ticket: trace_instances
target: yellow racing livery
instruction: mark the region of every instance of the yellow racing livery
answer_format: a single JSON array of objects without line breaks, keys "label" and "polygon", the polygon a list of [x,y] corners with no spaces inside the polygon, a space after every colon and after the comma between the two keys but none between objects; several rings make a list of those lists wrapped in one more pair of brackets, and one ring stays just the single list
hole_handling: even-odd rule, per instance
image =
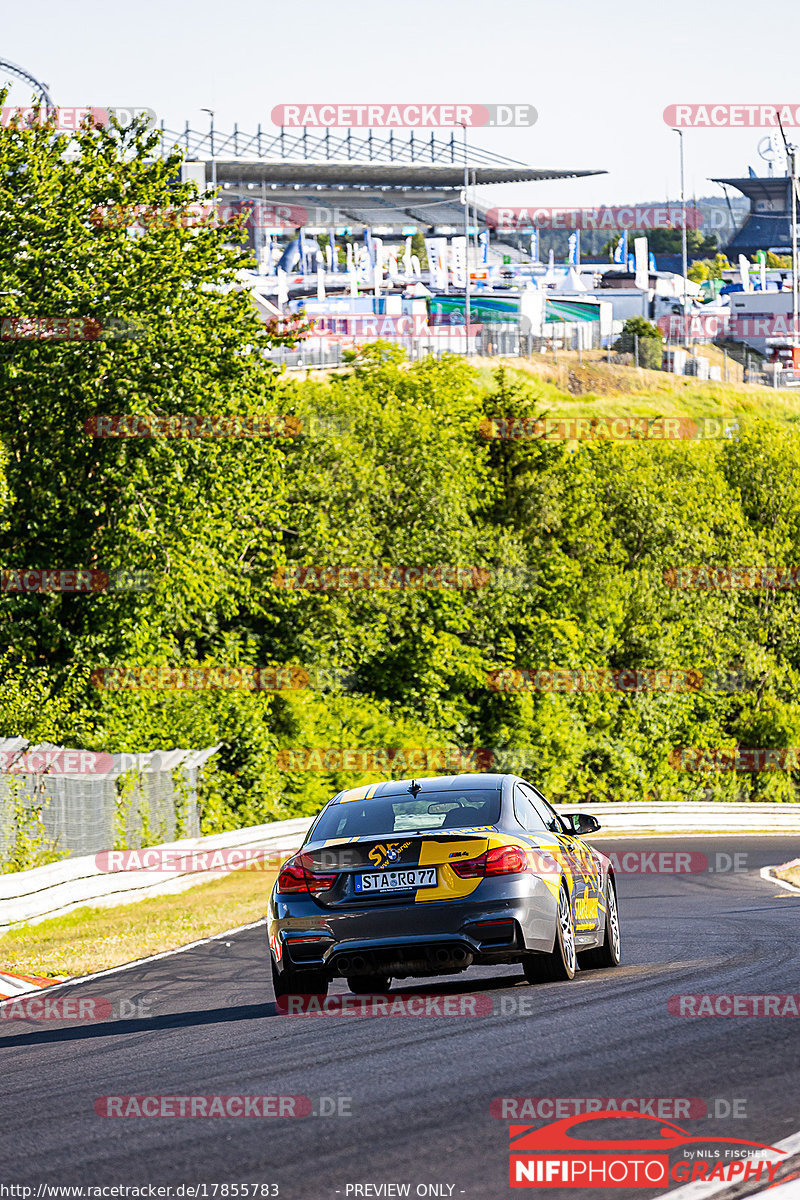
[{"label": "yellow racing livery", "polygon": [[283,865],[268,904],[268,934],[276,996],[326,992],[331,979],[344,977],[353,992],[385,991],[394,979],[454,974],[473,966],[520,964],[528,982],[572,979],[577,970],[618,966],[621,950],[616,887],[611,861],[583,839],[600,828],[593,815],[567,810],[559,815],[537,788],[517,775],[472,774],[377,782],[334,795],[315,820],[300,851]]}]

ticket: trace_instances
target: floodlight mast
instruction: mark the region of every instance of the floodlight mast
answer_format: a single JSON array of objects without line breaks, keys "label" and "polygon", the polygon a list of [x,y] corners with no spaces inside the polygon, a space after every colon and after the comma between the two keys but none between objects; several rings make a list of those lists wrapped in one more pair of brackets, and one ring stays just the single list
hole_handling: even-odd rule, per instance
[{"label": "floodlight mast", "polygon": [[471,313],[470,290],[469,239],[470,235],[469,216],[469,179],[468,162],[467,123],[462,121],[464,145],[464,221],[465,243],[465,354],[469,356],[470,350],[469,337]]},{"label": "floodlight mast", "polygon": [[779,113],[777,109],[777,119],[787,158],[787,163],[791,177],[792,198],[791,219],[792,254],[792,282],[793,302],[792,347],[798,346],[798,314],[799,304],[797,255],[798,249],[797,206],[797,198],[798,186],[796,160],[797,146],[788,144]]}]

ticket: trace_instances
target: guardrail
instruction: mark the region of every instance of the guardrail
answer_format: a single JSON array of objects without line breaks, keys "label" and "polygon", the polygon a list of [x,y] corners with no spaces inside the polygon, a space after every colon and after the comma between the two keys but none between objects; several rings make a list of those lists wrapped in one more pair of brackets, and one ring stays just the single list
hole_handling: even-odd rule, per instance
[{"label": "guardrail", "polygon": [[[0,876],[0,933],[20,923],[33,923],[86,906],[100,907],[130,903],[156,895],[176,893],[228,873],[234,865],[214,865],[214,851],[235,849],[262,850],[277,862],[291,853],[302,841],[312,820],[304,818],[251,827],[226,833],[176,841],[138,851],[140,858],[149,864],[155,861],[153,854],[178,864],[171,868],[156,870],[152,866],[115,870],[111,851],[69,859],[24,871]],[[135,852],[118,852],[123,861],[133,859]],[[200,869],[186,869],[179,864],[182,857],[188,865]],[[209,857],[206,865],[201,864],[204,853]]]},{"label": "guardrail", "polygon": [[[161,852],[165,857],[184,858],[196,866],[203,851],[211,856],[209,863],[196,869],[150,869],[103,870],[103,855],[84,856],[0,877],[0,933],[19,924],[61,915],[81,906],[104,906],[130,903],[156,895],[176,893],[227,873],[234,865],[214,866],[213,851],[236,849],[263,850],[275,866],[301,844],[313,818],[297,818],[215,835],[171,842],[139,852],[143,855]],[[710,834],[730,835],[747,834],[800,835],[800,803],[731,803],[681,802],[675,803],[603,802],[580,807],[596,816],[602,825],[598,839],[646,835],[663,836]],[[556,806],[562,812],[576,811],[576,806]]]},{"label": "guardrail", "polygon": [[[760,802],[604,802],[577,806],[597,816],[605,833],[630,835],[638,832],[671,834],[675,833],[770,834],[800,834],[800,803]],[[555,806],[558,810],[567,813],[575,810],[575,806]]]}]

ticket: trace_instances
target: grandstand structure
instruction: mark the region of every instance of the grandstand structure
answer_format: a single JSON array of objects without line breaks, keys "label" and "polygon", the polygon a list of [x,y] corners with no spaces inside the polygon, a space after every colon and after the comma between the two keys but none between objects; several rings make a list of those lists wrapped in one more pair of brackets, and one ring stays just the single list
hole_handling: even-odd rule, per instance
[{"label": "grandstand structure", "polygon": [[482,227],[486,208],[475,200],[473,189],[484,185],[569,179],[605,173],[594,169],[538,169],[465,143],[459,132],[443,138],[432,132],[376,135],[371,130],[347,131],[296,129],[246,133],[235,127],[232,133],[192,130],[187,123],[183,132],[166,130],[161,124],[161,147],[165,156],[176,146],[188,161],[206,165],[206,183],[216,182],[221,198],[233,203],[250,202],[270,213],[282,208],[307,212],[308,230],[334,228],[337,232],[358,234],[367,229],[382,236],[403,236],[419,231],[427,235],[463,233],[465,166],[470,187],[470,224],[475,233]]},{"label": "grandstand structure", "polygon": [[792,180],[789,175],[760,177],[752,173],[748,178],[713,179],[714,183],[735,188],[750,201],[750,208],[744,221],[725,246],[723,251],[733,262],[740,253],[752,258],[759,250],[772,251],[778,254],[791,254],[792,246],[791,222]]}]

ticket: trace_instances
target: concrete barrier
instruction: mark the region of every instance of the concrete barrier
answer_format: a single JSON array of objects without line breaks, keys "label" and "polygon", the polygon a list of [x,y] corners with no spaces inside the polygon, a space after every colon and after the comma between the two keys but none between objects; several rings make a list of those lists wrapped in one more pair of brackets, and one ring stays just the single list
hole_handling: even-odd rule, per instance
[{"label": "concrete barrier", "polygon": [[642,833],[687,834],[800,834],[800,803],[742,802],[601,802],[574,806],[555,806],[559,811],[567,813],[580,809],[596,816],[600,822],[604,833],[629,836]]},{"label": "concrete barrier", "polygon": [[[129,870],[102,870],[102,854],[72,858],[21,872],[0,875],[0,933],[21,923],[34,923],[85,906],[100,907],[129,903],[157,895],[177,893],[230,872],[231,867],[211,866],[196,870],[174,869],[158,870],[136,868]],[[241,848],[264,851],[272,861],[288,857],[302,841],[312,820],[306,818],[272,823],[221,834],[166,843],[152,849],[191,857],[193,851],[210,853],[213,862],[213,852]]]}]

